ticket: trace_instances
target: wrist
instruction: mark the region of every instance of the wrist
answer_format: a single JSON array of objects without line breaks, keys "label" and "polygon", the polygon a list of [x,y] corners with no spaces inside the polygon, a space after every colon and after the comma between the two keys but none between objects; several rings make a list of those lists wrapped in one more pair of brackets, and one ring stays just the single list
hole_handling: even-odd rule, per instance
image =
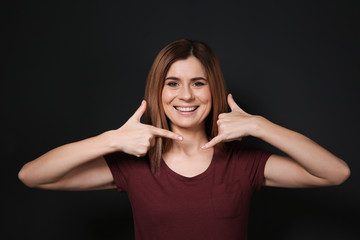
[{"label": "wrist", "polygon": [[250,135],[257,138],[262,139],[264,139],[265,136],[267,131],[266,129],[268,128],[271,123],[270,121],[263,117],[258,115],[255,115],[251,117],[253,117],[251,134]]},{"label": "wrist", "polygon": [[120,151],[122,150],[118,140],[114,140],[117,139],[115,135],[117,134],[116,130],[109,130],[99,135],[98,137],[102,139],[101,140],[105,146],[105,147],[109,153],[114,152]]}]

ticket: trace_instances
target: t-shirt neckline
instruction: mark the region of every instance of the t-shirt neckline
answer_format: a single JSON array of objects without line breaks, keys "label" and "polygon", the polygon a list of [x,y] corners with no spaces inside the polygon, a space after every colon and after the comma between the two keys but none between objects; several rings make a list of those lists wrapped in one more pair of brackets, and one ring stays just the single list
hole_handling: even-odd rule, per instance
[{"label": "t-shirt neckline", "polygon": [[161,159],[161,168],[166,171],[165,172],[173,177],[178,180],[188,182],[192,182],[200,180],[204,178],[209,175],[212,171],[215,165],[215,163],[216,155],[218,151],[217,147],[214,147],[213,152],[212,158],[210,164],[205,171],[195,176],[191,177],[187,177],[180,174],[174,171],[167,165],[163,159]]}]

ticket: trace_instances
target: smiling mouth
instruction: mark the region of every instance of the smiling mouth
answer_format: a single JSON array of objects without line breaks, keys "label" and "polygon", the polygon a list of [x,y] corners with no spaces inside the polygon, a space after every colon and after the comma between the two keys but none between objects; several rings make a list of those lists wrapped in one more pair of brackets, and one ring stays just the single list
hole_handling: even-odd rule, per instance
[{"label": "smiling mouth", "polygon": [[183,112],[192,112],[196,110],[199,106],[189,107],[182,107],[177,106],[173,107],[178,111]]}]

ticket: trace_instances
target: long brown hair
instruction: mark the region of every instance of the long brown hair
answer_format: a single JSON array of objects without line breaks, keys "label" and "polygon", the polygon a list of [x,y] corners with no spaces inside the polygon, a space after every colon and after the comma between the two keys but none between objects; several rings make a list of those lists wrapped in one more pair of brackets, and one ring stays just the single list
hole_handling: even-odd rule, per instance
[{"label": "long brown hair", "polygon": [[[146,123],[164,129],[170,130],[168,120],[165,114],[162,102],[162,93],[165,78],[170,67],[175,61],[186,59],[191,56],[195,57],[201,62],[205,69],[209,85],[212,98],[212,107],[211,111],[205,120],[206,133],[209,140],[218,134],[217,118],[220,113],[227,112],[226,91],[226,87],[225,83],[218,59],[213,51],[208,45],[203,42],[195,40],[184,40],[176,40],[164,47],[157,55],[150,69],[147,79],[145,91],[145,99],[147,102],[147,108],[145,114]],[[149,149],[148,155],[150,160],[151,170],[155,174],[160,168],[162,154],[168,150],[172,140],[165,138],[157,137],[155,140],[155,145]],[[222,142],[218,146],[223,147]]]}]

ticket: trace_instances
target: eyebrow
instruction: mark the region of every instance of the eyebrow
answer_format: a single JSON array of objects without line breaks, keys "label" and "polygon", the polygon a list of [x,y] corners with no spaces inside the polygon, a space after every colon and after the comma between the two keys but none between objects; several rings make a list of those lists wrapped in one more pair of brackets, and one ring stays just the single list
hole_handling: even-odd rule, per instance
[{"label": "eyebrow", "polygon": [[[191,81],[203,80],[207,81],[208,80],[203,77],[193,77],[195,78],[191,78]],[[176,77],[169,76],[171,77],[167,77],[165,80],[165,81],[168,80],[180,80],[180,78]]]}]

